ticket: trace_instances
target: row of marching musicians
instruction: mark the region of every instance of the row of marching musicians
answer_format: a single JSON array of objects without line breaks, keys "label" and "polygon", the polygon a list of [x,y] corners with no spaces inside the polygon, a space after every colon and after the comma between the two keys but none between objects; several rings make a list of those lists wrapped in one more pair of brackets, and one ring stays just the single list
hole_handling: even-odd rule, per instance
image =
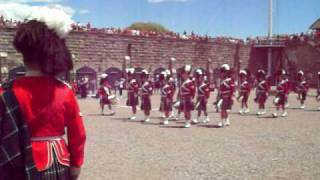
[{"label": "row of marching musicians", "polygon": [[[204,114],[204,118],[201,123],[208,123],[210,119],[207,112],[207,105],[210,94],[210,85],[207,81],[205,74],[202,69],[197,69],[195,78],[191,78],[191,66],[186,64],[180,73],[180,76],[182,81],[180,87],[177,88],[169,70],[162,71],[160,75],[161,93],[160,106],[159,110],[163,113],[163,119],[161,124],[168,125],[170,120],[180,120],[180,114],[184,115],[185,122],[184,127],[189,128],[193,124],[198,123],[202,113]],[[144,113],[145,117],[143,121],[150,122],[151,100],[151,96],[153,92],[153,84],[149,79],[149,73],[145,70],[142,71],[142,84],[140,88],[137,81],[134,77],[134,68],[127,68],[127,100],[126,105],[131,107],[132,111],[132,115],[129,119],[136,120],[137,107],[139,103],[139,96],[141,101],[140,106]],[[219,127],[230,126],[230,121],[229,112],[232,108],[236,83],[231,76],[231,70],[229,64],[223,64],[220,68],[220,75],[221,81],[218,88],[217,101],[214,103],[219,110],[221,115],[221,119],[217,125]],[[285,70],[281,70],[278,75],[279,79],[277,86],[277,94],[275,97],[274,102],[277,111],[273,113],[273,117],[278,117],[280,110],[282,110],[281,116],[287,116],[286,105],[290,88],[289,81]],[[266,78],[266,74],[264,70],[258,70],[256,77],[256,93],[255,102],[259,105],[257,115],[259,116],[266,113],[265,103],[268,98],[270,87]],[[248,101],[251,90],[251,84],[249,81],[249,73],[242,69],[239,74],[239,93],[236,99],[241,102],[241,107],[240,114],[244,114],[249,113]],[[107,79],[107,75],[103,74],[101,80],[101,87],[99,91],[102,115],[104,111],[104,105],[108,105],[112,115],[114,115],[111,105],[115,97],[111,94]],[[299,80],[296,91],[300,100],[301,108],[304,108],[304,104],[309,86],[305,80],[303,72],[299,70],[298,74]],[[197,117],[192,120],[191,113],[193,110],[197,110]],[[178,109],[177,115],[174,114],[173,106]],[[320,87],[318,91],[317,99],[320,100]],[[174,99],[174,95],[178,90],[176,101]],[[194,101],[196,95],[196,104]],[[320,80],[320,72],[318,76]]]}]

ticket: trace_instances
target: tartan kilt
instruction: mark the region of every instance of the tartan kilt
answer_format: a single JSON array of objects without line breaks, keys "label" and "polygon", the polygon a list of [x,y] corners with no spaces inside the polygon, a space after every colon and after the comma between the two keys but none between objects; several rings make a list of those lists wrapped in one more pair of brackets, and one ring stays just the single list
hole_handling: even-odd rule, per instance
[{"label": "tartan kilt", "polygon": [[196,107],[196,110],[201,111],[207,111],[207,98],[203,96],[204,97],[197,97],[197,101],[195,109]]},{"label": "tartan kilt", "polygon": [[194,110],[194,103],[192,102],[192,98],[190,97],[183,97],[180,99],[180,103],[179,110],[182,111],[190,111]]},{"label": "tartan kilt", "polygon": [[111,104],[110,99],[109,101],[108,96],[104,96],[100,98],[100,104]]},{"label": "tartan kilt", "polygon": [[264,93],[258,93],[255,99],[255,102],[259,104],[264,104],[265,103],[267,99],[267,95]]},{"label": "tartan kilt", "polygon": [[165,112],[172,111],[173,102],[172,99],[167,98],[165,97],[161,97],[160,107],[159,111],[160,109],[160,112]]},{"label": "tartan kilt", "polygon": [[53,163],[51,167],[46,170],[42,171],[39,172],[41,180],[69,180],[71,179],[70,174],[70,168],[59,163],[59,162],[54,151],[53,152]]},{"label": "tartan kilt", "polygon": [[151,100],[149,95],[145,96],[142,96],[141,99],[141,104],[140,108],[143,110],[150,111],[151,109]]},{"label": "tartan kilt", "polygon": [[242,98],[242,103],[244,103],[248,102],[249,94],[250,93],[243,93],[241,94]]},{"label": "tartan kilt", "polygon": [[280,106],[280,105],[284,106],[286,102],[286,95],[283,93],[278,93],[275,98],[275,102],[274,100],[275,105]]},{"label": "tartan kilt", "polygon": [[138,97],[135,93],[128,93],[128,98],[126,104],[128,106],[137,106],[139,102]]},{"label": "tartan kilt", "polygon": [[306,100],[307,92],[303,91],[304,92],[300,92],[300,100],[306,101],[304,100]]},{"label": "tartan kilt", "polygon": [[233,103],[233,102],[232,98],[224,98],[222,99],[221,110],[231,110]]}]

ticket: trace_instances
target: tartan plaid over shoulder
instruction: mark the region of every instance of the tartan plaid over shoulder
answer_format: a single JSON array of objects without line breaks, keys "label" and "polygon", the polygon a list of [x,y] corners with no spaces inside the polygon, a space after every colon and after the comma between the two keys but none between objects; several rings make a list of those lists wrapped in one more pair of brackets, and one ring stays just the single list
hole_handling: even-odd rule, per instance
[{"label": "tartan plaid over shoulder", "polygon": [[20,110],[18,102],[12,90],[11,89],[11,84],[0,98],[0,180],[5,180],[9,179],[13,180],[17,179],[22,180],[40,180],[39,174],[36,168],[33,160],[29,130]]}]

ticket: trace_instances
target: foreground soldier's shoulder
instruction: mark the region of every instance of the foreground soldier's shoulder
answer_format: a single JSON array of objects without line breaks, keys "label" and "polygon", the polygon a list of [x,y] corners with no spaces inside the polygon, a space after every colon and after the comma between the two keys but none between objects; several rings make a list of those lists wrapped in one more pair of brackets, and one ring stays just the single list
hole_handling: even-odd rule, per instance
[{"label": "foreground soldier's shoulder", "polygon": [[66,81],[59,78],[55,78],[58,82],[70,89],[72,89],[71,83],[70,85],[67,81]]}]

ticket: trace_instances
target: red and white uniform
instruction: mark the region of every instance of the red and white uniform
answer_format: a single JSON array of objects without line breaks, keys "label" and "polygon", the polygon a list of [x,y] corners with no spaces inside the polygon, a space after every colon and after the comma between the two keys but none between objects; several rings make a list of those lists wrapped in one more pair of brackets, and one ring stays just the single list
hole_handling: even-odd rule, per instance
[{"label": "red and white uniform", "polygon": [[[26,121],[31,135],[31,139],[33,158],[37,168],[40,172],[47,169],[52,165],[53,159],[53,151],[61,165],[80,167],[83,163],[84,157],[84,148],[86,136],[85,129],[80,115],[80,111],[72,89],[62,82],[51,77],[45,76],[41,76],[37,77],[22,77],[14,81],[13,86],[13,91],[16,96],[24,117]],[[67,127],[67,132],[68,146],[63,138],[65,134],[65,127]]]},{"label": "red and white uniform", "polygon": [[147,81],[143,83],[141,87],[141,109],[146,110],[151,110],[151,101],[150,96],[152,95],[153,91],[153,86],[151,81]]},{"label": "red and white uniform", "polygon": [[207,101],[210,96],[210,88],[209,84],[208,84],[204,82],[202,84],[198,86],[197,97],[196,109],[198,110],[202,110],[206,111],[207,109]]},{"label": "red and white uniform", "polygon": [[198,97],[204,97],[209,98],[210,96],[210,88],[209,84],[203,82],[198,88]]},{"label": "red and white uniform", "polygon": [[194,105],[192,101],[195,95],[196,89],[195,85],[193,81],[189,79],[186,79],[182,84],[180,88],[179,94],[180,100],[180,105],[179,109],[181,110],[190,111],[194,109]]},{"label": "red and white uniform", "polygon": [[180,97],[182,98],[189,97],[193,98],[195,95],[196,90],[195,85],[193,81],[189,79],[188,79],[186,80],[182,83],[182,84],[180,88]]},{"label": "red and white uniform", "polygon": [[127,87],[128,97],[127,102],[127,106],[134,106],[138,105],[138,99],[139,85],[136,79],[131,79],[128,83]]},{"label": "red and white uniform", "polygon": [[109,81],[105,81],[101,86],[98,93],[99,93],[100,101],[100,103],[106,104],[110,104],[111,103],[108,98],[108,96],[112,95],[111,94],[110,87],[111,87],[109,83],[107,82]]},{"label": "red and white uniform", "polygon": [[245,80],[241,82],[239,90],[239,94],[238,98],[242,98],[242,102],[244,102],[244,103],[248,101],[249,96],[251,89],[251,87],[249,81]]},{"label": "red and white uniform", "polygon": [[290,89],[289,81],[286,78],[285,80],[281,80],[278,84],[276,88],[277,92],[276,98],[275,100],[275,104],[278,105],[286,105],[284,104],[288,101],[287,100]]},{"label": "red and white uniform", "polygon": [[300,81],[299,80],[297,87],[297,93],[307,93],[307,92],[309,89],[309,84],[304,80]]},{"label": "red and white uniform", "polygon": [[151,81],[147,81],[143,83],[141,87],[141,95],[144,96],[148,96],[152,95],[153,91],[153,86]]},{"label": "red and white uniform", "polygon": [[222,99],[227,99],[232,97],[234,93],[235,89],[235,85],[234,80],[230,78],[227,78],[223,80],[222,81],[220,85],[219,92]]},{"label": "red and white uniform", "polygon": [[229,78],[226,78],[222,80],[219,88],[219,98],[221,102],[220,108],[223,110],[228,110],[232,108],[233,102],[232,98],[235,90],[235,84],[233,79]]},{"label": "red and white uniform", "polygon": [[174,94],[175,88],[172,84],[168,83],[166,83],[162,86],[161,91],[161,95],[160,110],[161,112],[166,111],[172,111],[173,98]]},{"label": "red and white uniform", "polygon": [[255,101],[260,104],[264,104],[268,97],[268,92],[269,94],[270,87],[267,81],[265,80],[261,80],[263,81],[258,82],[256,88],[256,96]]}]

